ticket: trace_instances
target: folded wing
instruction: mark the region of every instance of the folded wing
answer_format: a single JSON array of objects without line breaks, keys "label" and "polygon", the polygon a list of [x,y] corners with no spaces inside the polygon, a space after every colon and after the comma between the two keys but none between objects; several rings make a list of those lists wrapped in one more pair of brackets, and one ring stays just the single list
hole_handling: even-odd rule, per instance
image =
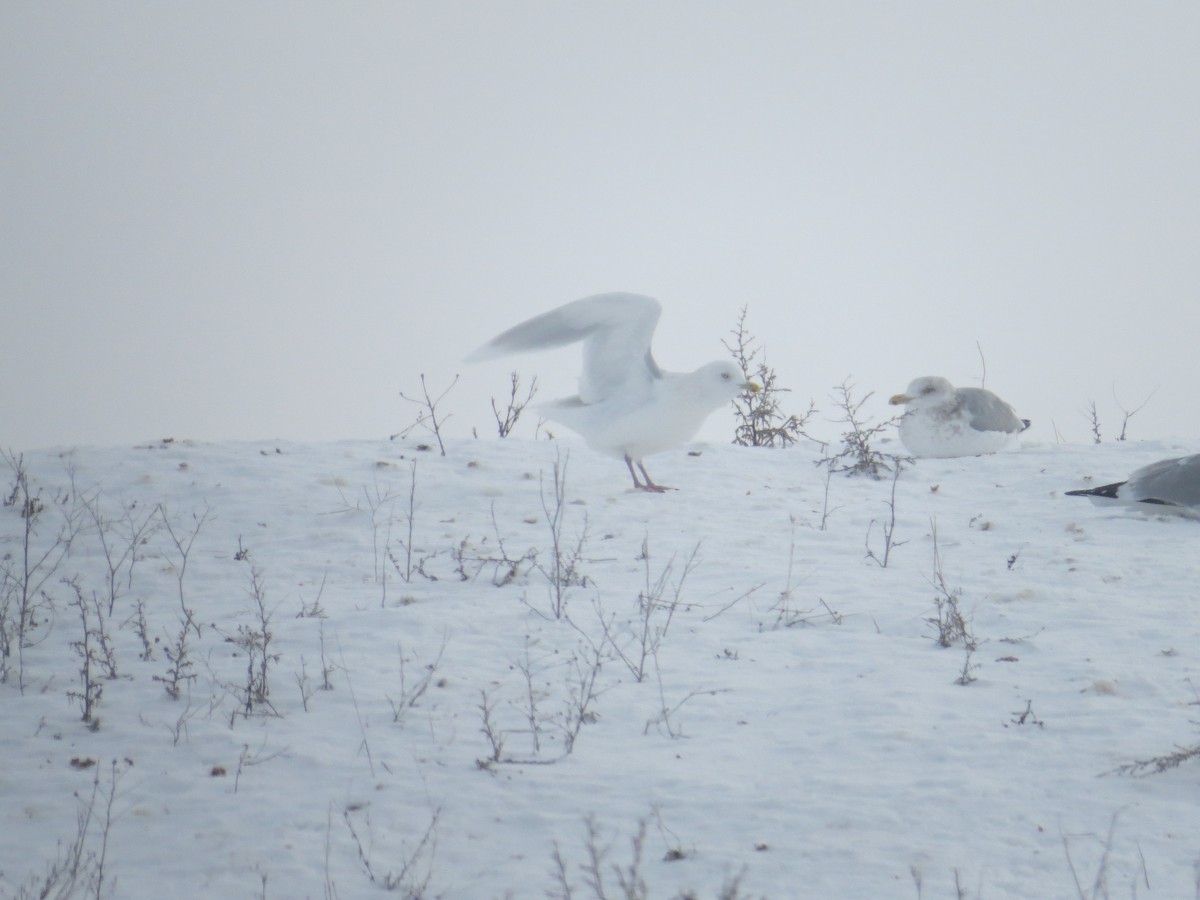
[{"label": "folded wing", "polygon": [[1151,464],[1133,473],[1128,480],[1133,499],[1142,502],[1155,502],[1175,506],[1200,507],[1200,453],[1193,456],[1164,460]]},{"label": "folded wing", "polygon": [[992,431],[1014,433],[1022,431],[1025,425],[1009,404],[990,391],[978,388],[961,388],[957,390],[963,399],[970,416],[969,423],[972,428],[978,431]]}]

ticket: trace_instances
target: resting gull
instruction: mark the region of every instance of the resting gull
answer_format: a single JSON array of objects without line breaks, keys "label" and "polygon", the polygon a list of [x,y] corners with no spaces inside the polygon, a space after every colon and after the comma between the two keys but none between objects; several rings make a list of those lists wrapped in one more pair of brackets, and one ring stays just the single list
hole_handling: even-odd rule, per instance
[{"label": "resting gull", "polygon": [[[651,481],[642,457],[682,445],[696,435],[708,415],[744,391],[760,391],[732,361],[714,361],[690,373],[663,372],[651,353],[651,340],[662,309],[654,298],[630,293],[609,293],[585,297],[530,319],[507,330],[471,354],[467,361],[477,361],[520,352],[558,347],[577,342],[583,343],[583,366],[578,395],[539,405],[540,412],[579,433],[594,450],[624,459],[637,489],[660,493],[668,489]],[[635,465],[645,481],[639,480]]]},{"label": "resting gull", "polygon": [[1200,518],[1200,454],[1162,460],[1136,470],[1126,480],[1090,489],[1067,491],[1067,496],[1086,496],[1098,505],[1120,505],[1150,512],[1170,512]]},{"label": "resting gull", "polygon": [[1015,436],[1029,427],[1029,421],[1020,419],[1010,405],[990,391],[980,388],[955,388],[947,379],[936,376],[924,376],[911,382],[906,391],[890,398],[890,404],[908,406],[899,423],[900,439],[914,457],[949,458],[993,453],[1005,448]]}]

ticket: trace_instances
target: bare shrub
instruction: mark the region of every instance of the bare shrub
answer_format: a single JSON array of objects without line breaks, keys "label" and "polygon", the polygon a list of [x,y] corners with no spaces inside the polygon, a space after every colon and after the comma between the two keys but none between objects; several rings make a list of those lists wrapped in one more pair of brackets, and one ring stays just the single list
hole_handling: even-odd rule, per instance
[{"label": "bare shrub", "polygon": [[480,702],[477,708],[481,711],[481,732],[485,737],[490,748],[490,753],[486,760],[478,760],[477,764],[482,768],[490,768],[491,764],[512,761],[505,758],[503,752],[505,741],[505,733],[496,723],[494,717],[495,706],[491,696],[487,690],[480,689]]},{"label": "bare shrub", "polygon": [[[1081,900],[1109,900],[1113,895],[1109,881],[1111,856],[1115,840],[1115,833],[1119,815],[1119,811],[1113,815],[1106,835],[1102,839],[1096,833],[1082,836],[1100,843],[1101,853],[1093,877],[1082,882],[1071,851],[1071,840],[1064,832],[1061,836],[1067,865],[1072,877],[1077,897]],[[1147,890],[1151,889],[1144,857],[1141,857],[1141,870],[1131,878],[1129,886],[1129,896],[1136,898],[1139,894],[1138,882],[1142,882]],[[1200,875],[1197,879],[1197,891],[1200,896]]]},{"label": "bare shrub", "polygon": [[780,395],[791,391],[778,385],[776,372],[767,363],[764,348],[757,344],[755,336],[749,333],[746,323],[748,306],[743,306],[739,314],[736,326],[732,331],[733,342],[722,341],[740,368],[746,380],[756,382],[762,390],[741,394],[733,400],[736,423],[733,443],[743,446],[768,447],[787,447],[802,438],[813,440],[805,431],[806,424],[817,409],[811,400],[808,410],[800,416],[787,414],[782,409]]},{"label": "bare shrub", "polygon": [[[389,577],[388,564],[405,583],[411,583],[414,574],[420,570],[420,561],[414,562],[414,535],[416,506],[417,462],[412,460],[409,467],[409,483],[403,516],[397,514],[397,505],[406,495],[386,484],[381,486],[377,479],[370,487],[364,485],[361,491],[363,499],[352,501],[339,489],[342,506],[334,512],[364,515],[369,520],[372,534],[373,576],[381,591],[381,609],[387,606]],[[393,549],[393,533],[398,523],[405,527],[405,537],[399,542],[401,551],[398,555]]]},{"label": "bare shrub", "polygon": [[[1130,420],[1146,406],[1157,391],[1157,388],[1151,392],[1142,403],[1132,409],[1126,408],[1117,397],[1114,385],[1113,392],[1113,399],[1122,414],[1122,419],[1119,433],[1115,440],[1122,443],[1128,439],[1127,433]],[[1095,400],[1089,400],[1084,412],[1089,421],[1093,444],[1102,444],[1102,437],[1098,409]]]},{"label": "bare shrub", "polygon": [[[545,669],[538,669],[530,656],[527,642],[524,662],[513,665],[524,675],[523,696],[519,710],[525,727],[506,727],[501,720],[502,710],[498,708],[495,691],[480,689],[480,702],[477,706],[481,716],[480,730],[488,744],[490,754],[476,761],[480,768],[492,770],[496,764],[547,764],[556,762],[571,754],[584,726],[597,720],[596,701],[603,692],[599,680],[605,662],[604,641],[597,644],[585,637],[564,661],[559,653],[547,654],[553,662]],[[549,669],[564,670],[564,674],[555,678],[559,704],[557,711],[547,711],[551,698],[534,688],[534,681]],[[519,756],[504,752],[510,736],[528,733],[530,752]],[[557,733],[561,740],[561,750],[554,756],[543,754],[543,736],[548,732]]]},{"label": "bare shrub", "polygon": [[[1116,767],[1110,774],[1116,774],[1140,777],[1162,773],[1176,768],[1194,759],[1200,758],[1200,742],[1186,746],[1178,745],[1170,752],[1132,761]],[[1199,697],[1195,700],[1191,701],[1189,705],[1198,705]],[[1197,868],[1198,879],[1200,879],[1200,864]]]},{"label": "bare shrub", "polygon": [[307,618],[326,619],[327,615],[320,602],[323,595],[327,577],[327,574],[322,577],[321,585],[318,588],[316,597],[311,601],[307,601],[301,600],[301,606],[300,611],[296,614],[296,618]]},{"label": "bare shrub", "polygon": [[[389,439],[406,438],[415,430],[422,429],[433,435],[438,445],[441,456],[445,457],[446,453],[442,437],[442,429],[451,415],[441,416],[437,407],[458,382],[459,376],[455,375],[450,385],[435,398],[431,397],[424,373],[419,375],[422,392],[422,398],[409,397],[402,392],[398,396],[419,408],[415,421],[400,432],[391,435]],[[423,444],[417,449],[427,449]]]},{"label": "bare shrub", "polygon": [[549,585],[550,617],[561,620],[566,612],[566,605],[570,587],[587,585],[587,578],[579,569],[587,539],[588,518],[585,511],[582,526],[574,543],[569,542],[564,532],[567,502],[566,497],[566,476],[569,453],[565,457],[557,450],[552,472],[552,479],[548,496],[544,477],[539,480],[542,506],[550,530],[551,550],[549,564],[536,563],[536,567],[545,577]]},{"label": "bare shrub", "polygon": [[265,736],[257,752],[251,752],[248,744],[243,743],[235,773],[233,793],[237,794],[240,784],[240,779],[246,770],[271,761],[282,755],[286,750],[280,750],[268,753],[264,752],[267,740]]},{"label": "bare shrub", "polygon": [[168,695],[173,699],[178,700],[186,687],[197,677],[193,670],[194,664],[190,657],[190,650],[188,642],[190,633],[198,628],[192,620],[192,611],[185,608],[180,624],[180,630],[174,642],[164,647],[163,652],[170,664],[165,675],[155,675],[152,679],[163,684]]},{"label": "bare shrub", "polygon": [[498,526],[493,502],[490,509],[496,550],[487,551],[473,548],[469,536],[463,539],[450,553],[462,581],[474,580],[486,569],[491,569],[491,581],[494,586],[503,587],[520,578],[523,570],[528,571],[536,567],[538,552],[535,548],[528,549],[519,556],[513,556],[506,547]]},{"label": "bare shrub", "polygon": [[1132,410],[1126,408],[1117,398],[1114,385],[1113,395],[1114,399],[1123,416],[1120,432],[1116,440],[1122,442],[1127,441],[1127,430],[1130,419],[1144,408],[1149,402],[1157,391],[1157,388],[1148,395],[1144,401]]},{"label": "bare shrub", "polygon": [[138,550],[147,543],[159,526],[155,521],[157,510],[151,510],[143,516],[136,516],[132,507],[125,510],[122,518],[110,517],[101,508],[100,495],[96,494],[82,502],[86,513],[92,520],[102,552],[107,570],[104,592],[108,615],[112,616],[117,600],[132,590],[134,571],[138,558]]},{"label": "bare shrub", "polygon": [[602,647],[587,642],[580,645],[568,661],[567,695],[559,723],[563,736],[564,755],[569,755],[573,750],[577,739],[584,725],[596,721],[594,704],[600,693],[598,681],[604,662]]},{"label": "bare shrub", "polygon": [[318,620],[319,652],[321,675],[321,682],[314,687],[308,676],[305,658],[301,654],[301,671],[295,674],[295,678],[299,687],[304,711],[309,712],[308,701],[312,697],[316,690],[327,691],[333,690],[331,679],[333,667],[327,658],[325,640],[325,624],[323,614]]},{"label": "bare shrub", "polygon": [[[557,839],[552,842],[553,886],[545,894],[556,900],[573,900],[584,897],[602,900],[647,900],[651,895],[646,879],[646,863],[651,854],[649,847],[649,817],[641,817],[628,841],[629,855],[625,862],[613,860],[617,839],[606,840],[594,814],[584,815],[583,859],[573,866]],[[656,806],[651,809],[665,848],[661,859],[665,862],[683,860],[691,855],[663,823],[660,809]],[[714,895],[719,900],[737,900],[741,897],[740,885],[745,873],[745,869],[736,876],[725,880]],[[699,894],[689,890],[675,895],[676,900],[698,900]],[[583,886],[575,883],[575,868]]]},{"label": "bare shrub", "polygon": [[1090,400],[1085,414],[1088,416],[1093,439],[1093,443],[1098,444],[1102,443],[1102,438],[1096,401]]},{"label": "bare shrub", "polygon": [[1113,772],[1118,774],[1138,776],[1157,774],[1176,768],[1192,759],[1200,757],[1200,743],[1187,747],[1181,747],[1169,753],[1154,756],[1138,760],[1118,766]]},{"label": "bare shrub", "polygon": [[413,537],[415,518],[416,479],[417,463],[414,459],[410,464],[410,480],[405,518],[406,530],[406,537],[402,544],[404,551],[404,562],[403,567],[392,553],[389,547],[385,547],[386,553],[393,566],[407,584],[411,581],[414,570],[413,559]]},{"label": "bare shrub", "polygon": [[640,684],[646,677],[648,660],[656,654],[667,633],[679,604],[684,582],[696,565],[697,544],[687,559],[671,594],[664,597],[675,563],[675,556],[670,559],[657,576],[651,575],[649,540],[647,536],[643,541],[638,559],[644,563],[644,587],[639,591],[634,615],[623,623],[622,631],[631,637],[627,640],[621,640],[616,625],[615,615],[606,618],[604,610],[598,599],[594,603],[605,639]]},{"label": "bare shrub", "polygon": [[250,578],[250,594],[253,620],[251,624],[239,624],[235,635],[227,635],[226,639],[243,651],[246,659],[245,681],[241,684],[233,686],[232,690],[239,702],[231,717],[230,725],[238,714],[246,718],[256,713],[278,714],[270,701],[269,673],[271,664],[279,660],[279,655],[271,650],[273,636],[270,623],[273,611],[267,609],[265,588],[258,568],[252,568]]},{"label": "bare shrub", "polygon": [[515,426],[524,410],[533,399],[537,391],[537,380],[536,376],[532,379],[523,399],[520,394],[521,383],[519,374],[514,370],[510,376],[510,392],[503,414],[500,409],[495,398],[491,398],[491,405],[497,425],[500,438],[506,438]]},{"label": "bare shrub", "polygon": [[416,706],[432,684],[447,646],[448,638],[444,635],[442,643],[433,661],[420,666],[420,673],[414,680],[408,677],[407,665],[414,661],[420,662],[414,657],[410,659],[406,657],[403,647],[398,644],[397,649],[399,657],[399,675],[400,695],[399,700],[393,700],[390,696],[386,697],[393,711],[393,722],[401,723],[407,712]]},{"label": "bare shrub", "polygon": [[801,609],[796,609],[792,607],[788,599],[781,597],[780,601],[771,610],[776,613],[776,618],[770,629],[789,628],[799,625],[815,625],[821,622],[826,622],[836,625],[842,624],[845,615],[832,607],[822,598],[818,597],[816,605]]},{"label": "bare shrub", "polygon": [[530,637],[526,634],[525,638],[523,658],[515,663],[516,668],[520,671],[524,679],[524,687],[521,708],[525,718],[532,743],[534,755],[538,757],[541,753],[541,736],[545,727],[540,708],[541,701],[548,695],[536,685],[535,662],[532,657]]},{"label": "bare shrub", "polygon": [[896,515],[896,487],[902,467],[901,459],[897,457],[892,457],[892,480],[889,498],[886,502],[888,509],[888,518],[881,523],[882,537],[883,542],[881,553],[876,553],[872,546],[871,537],[876,520],[872,519],[868,527],[866,538],[866,556],[874,561],[882,568],[886,568],[890,560],[890,554],[893,548],[903,543],[895,541]]},{"label": "bare shrub", "polygon": [[[372,884],[391,892],[395,892],[407,900],[420,900],[431,896],[429,892],[433,877],[433,867],[437,844],[437,831],[441,814],[441,808],[433,809],[428,823],[415,845],[411,847],[402,842],[399,855],[399,867],[385,870],[373,859],[374,850],[369,809],[360,805],[344,809],[343,817],[357,850],[359,862]],[[354,814],[362,812],[368,837],[365,845],[355,826]]]},{"label": "bare shrub", "polygon": [[17,676],[19,689],[23,693],[26,685],[25,650],[36,643],[34,631],[48,623],[54,600],[46,589],[69,550],[79,526],[72,510],[64,505],[58,527],[43,535],[41,526],[47,508],[39,490],[32,490],[23,457],[4,452],[3,457],[12,471],[14,483],[4,500],[4,506],[16,509],[23,521],[17,551],[0,560],[0,682],[8,679],[13,655],[17,657]]},{"label": "bare shrub", "polygon": [[196,636],[200,637],[200,625],[196,621],[193,613],[187,606],[185,595],[184,582],[193,545],[200,531],[211,515],[211,509],[206,505],[202,513],[193,513],[190,526],[179,524],[173,525],[165,507],[160,503],[157,510],[172,543],[180,559],[174,569],[177,581],[178,595],[183,621],[195,630]]},{"label": "bare shrub", "polygon": [[933,543],[933,573],[931,581],[935,588],[935,615],[926,620],[934,627],[935,641],[939,646],[947,648],[959,643],[964,649],[964,662],[959,675],[954,682],[965,686],[977,680],[973,673],[978,667],[971,659],[978,646],[978,641],[961,609],[960,602],[962,592],[959,588],[949,589],[944,576],[940,554],[936,521],[931,519],[931,531]]},{"label": "bare shrub", "polygon": [[862,413],[862,407],[873,395],[870,391],[860,399],[853,397],[854,385],[847,379],[834,388],[833,402],[842,415],[835,422],[847,427],[842,433],[840,447],[837,453],[825,457],[818,463],[830,467],[831,471],[844,473],[848,475],[864,475],[878,479],[886,472],[891,472],[898,463],[900,457],[877,450],[873,444],[899,417],[894,417],[878,423],[872,423],[871,419]]},{"label": "bare shrub", "polygon": [[[637,830],[630,840],[631,854],[629,863],[622,865],[607,862],[613,848],[612,843],[604,844],[594,814],[584,816],[585,835],[584,844],[585,858],[579,867],[586,886],[597,900],[609,900],[610,878],[615,878],[617,895],[625,900],[648,900],[649,894],[643,872],[645,843],[648,823],[645,818],[639,820]],[[569,867],[556,840],[553,845],[553,858],[558,881],[556,897],[573,899],[575,890],[569,879]]]},{"label": "bare shrub", "polygon": [[114,822],[114,806],[117,787],[122,774],[115,759],[111,764],[108,784],[102,790],[101,767],[90,758],[86,762],[96,767],[90,795],[79,797],[75,831],[69,842],[59,841],[55,858],[46,864],[42,874],[30,876],[17,890],[14,900],[64,900],[81,896],[100,900],[115,893],[117,881],[110,876],[107,850],[110,833]]},{"label": "bare shrub", "polygon": [[795,515],[789,515],[790,537],[787,571],[784,588],[780,591],[777,601],[769,610],[777,615],[770,627],[772,630],[810,624],[826,619],[834,624],[841,624],[844,616],[829,606],[822,598],[818,598],[817,605],[806,609],[797,609],[792,605],[795,588],[794,577],[795,555],[795,532],[797,521]]},{"label": "bare shrub", "polygon": [[357,701],[357,697],[350,674],[350,670],[346,663],[343,648],[338,640],[338,651],[341,669],[343,673],[361,735],[360,747],[365,753],[370,771],[373,778],[376,774],[373,757],[367,737],[366,724],[361,708]]},{"label": "bare shrub", "polygon": [[643,730],[644,735],[649,733],[652,727],[673,740],[677,740],[684,736],[682,728],[675,716],[687,702],[699,696],[715,696],[722,693],[726,693],[728,689],[694,689],[689,691],[673,703],[668,701],[660,667],[657,664],[657,656],[655,656],[656,665],[655,670],[660,703],[658,714],[646,721]]},{"label": "bare shrub", "polygon": [[94,729],[100,724],[95,717],[95,711],[103,692],[101,677],[112,679],[117,677],[117,667],[114,649],[104,620],[104,605],[94,592],[90,599],[85,596],[77,576],[72,580],[61,579],[74,593],[70,604],[78,610],[82,628],[81,637],[70,645],[80,659],[80,676],[81,686],[79,691],[68,691],[68,697],[79,701],[82,712],[82,720]]}]

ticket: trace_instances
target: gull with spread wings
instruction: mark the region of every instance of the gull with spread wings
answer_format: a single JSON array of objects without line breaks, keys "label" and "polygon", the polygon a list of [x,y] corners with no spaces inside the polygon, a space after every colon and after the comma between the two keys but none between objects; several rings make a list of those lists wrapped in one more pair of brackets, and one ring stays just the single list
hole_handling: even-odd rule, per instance
[{"label": "gull with spread wings", "polygon": [[696,435],[708,415],[746,390],[753,392],[760,390],[732,361],[714,361],[688,373],[663,372],[652,357],[651,342],[662,308],[654,298],[630,293],[608,293],[586,297],[537,316],[507,330],[471,354],[468,362],[583,342],[583,366],[577,395],[538,406],[544,415],[578,432],[595,451],[624,459],[637,489],[659,493],[667,489],[651,480],[642,458],[682,445]]}]

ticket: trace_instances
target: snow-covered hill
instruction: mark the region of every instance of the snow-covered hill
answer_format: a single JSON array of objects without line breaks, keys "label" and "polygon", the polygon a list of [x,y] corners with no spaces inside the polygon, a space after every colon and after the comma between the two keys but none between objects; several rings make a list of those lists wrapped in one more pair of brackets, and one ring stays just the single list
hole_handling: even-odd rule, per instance
[{"label": "snow-covered hill", "polygon": [[[987,458],[915,461],[894,481],[826,475],[814,449],[760,450],[707,444],[653,458],[654,477],[679,489],[660,496],[630,491],[623,465],[568,442],[453,441],[445,457],[395,443],[205,444],[177,441],[132,448],[29,452],[22,459],[36,516],[26,557],[24,498],[7,471],[0,525],[5,582],[6,682],[0,686],[0,896],[39,884],[80,833],[76,814],[89,808],[80,872],[115,897],[365,897],[385,894],[472,899],[571,896],[881,898],[1004,897],[1194,896],[1200,855],[1200,760],[1145,778],[1113,770],[1197,743],[1197,521],[1102,511],[1062,491],[1117,478],[1152,460],[1197,450],[1167,443],[1035,445]],[[17,648],[23,595],[27,647]],[[94,728],[80,721],[90,693]]]}]

